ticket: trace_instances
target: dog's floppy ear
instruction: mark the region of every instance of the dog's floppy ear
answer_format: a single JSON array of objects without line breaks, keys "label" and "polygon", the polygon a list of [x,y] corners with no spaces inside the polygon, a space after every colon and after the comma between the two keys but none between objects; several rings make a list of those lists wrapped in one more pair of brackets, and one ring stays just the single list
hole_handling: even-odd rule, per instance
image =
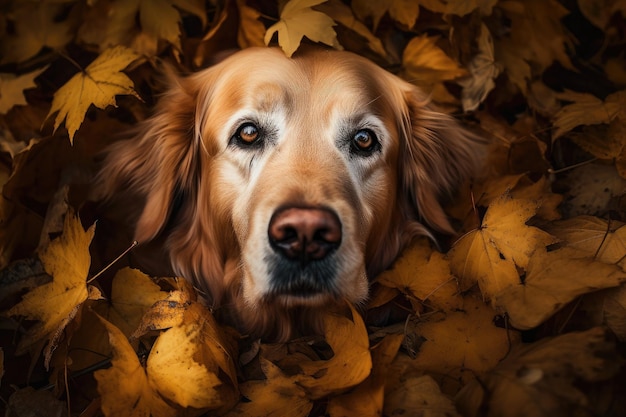
[{"label": "dog's floppy ear", "polygon": [[160,98],[154,115],[139,124],[130,139],[118,141],[108,149],[97,182],[97,197],[104,200],[114,198],[118,194],[136,195],[145,199],[145,206],[139,217],[135,232],[135,239],[141,243],[151,240],[161,232],[167,223],[177,194],[193,192],[198,173],[199,155],[195,118],[196,108],[195,90],[190,84],[188,79],[180,79],[171,73],[167,75],[169,87],[164,95]]},{"label": "dog's floppy ear", "polygon": [[438,232],[455,233],[441,206],[442,199],[453,197],[455,190],[475,173],[482,159],[482,140],[462,127],[454,118],[434,109],[419,89],[412,87],[405,94],[405,106],[401,130],[404,134],[404,145],[400,149],[400,179],[402,183],[404,195],[408,195],[422,220],[429,226]]}]

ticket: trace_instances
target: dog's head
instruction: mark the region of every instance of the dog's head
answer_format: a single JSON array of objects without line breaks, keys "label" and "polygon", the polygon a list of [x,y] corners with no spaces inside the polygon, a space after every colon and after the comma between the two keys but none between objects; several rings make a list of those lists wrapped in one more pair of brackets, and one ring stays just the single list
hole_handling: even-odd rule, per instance
[{"label": "dog's head", "polygon": [[368,279],[390,265],[406,243],[417,234],[452,231],[439,202],[470,174],[477,162],[475,140],[450,117],[431,109],[421,91],[362,58],[347,52],[309,50],[289,59],[278,49],[252,48],[234,54],[217,65],[186,78],[174,80],[157,107],[156,114],[141,125],[137,137],[114,145],[104,165],[100,182],[105,195],[111,196],[121,189],[132,190],[146,198],[136,226],[136,239],[143,243],[164,236],[175,272],[194,281],[216,303],[226,295],[241,319],[257,333],[277,332],[283,339],[290,332],[289,311],[314,309],[346,299],[357,304],[367,297]]}]

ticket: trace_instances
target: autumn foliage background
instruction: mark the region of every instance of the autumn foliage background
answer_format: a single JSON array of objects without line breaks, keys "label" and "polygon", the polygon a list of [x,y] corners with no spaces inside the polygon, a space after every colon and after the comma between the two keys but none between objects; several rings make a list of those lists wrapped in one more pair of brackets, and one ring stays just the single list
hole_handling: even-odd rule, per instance
[{"label": "autumn foliage background", "polygon": [[[10,416],[150,416],[200,415],[291,416],[621,416],[626,415],[625,349],[626,335],[626,131],[626,0],[327,0],[128,0],[0,1],[0,279],[0,406]],[[464,187],[447,210],[462,232],[437,251],[429,241],[418,241],[373,284],[370,304],[345,316],[327,315],[325,337],[300,339],[284,344],[262,344],[219,324],[182,279],[149,276],[124,266],[127,255],[105,271],[115,257],[91,241],[107,242],[112,231],[95,225],[89,195],[95,155],[127,128],[146,118],[163,87],[160,75],[165,62],[183,74],[209,66],[226,50],[276,44],[291,56],[302,42],[315,42],[361,54],[427,91],[434,102],[490,141],[482,176]],[[125,242],[112,253],[121,254],[132,242]]]}]

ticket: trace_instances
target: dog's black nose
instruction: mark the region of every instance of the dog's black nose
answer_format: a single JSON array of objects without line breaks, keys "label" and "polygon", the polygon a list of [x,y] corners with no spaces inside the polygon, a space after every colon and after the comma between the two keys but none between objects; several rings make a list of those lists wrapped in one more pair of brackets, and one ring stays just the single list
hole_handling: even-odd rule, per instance
[{"label": "dog's black nose", "polygon": [[297,207],[290,207],[277,211],[269,222],[268,234],[271,245],[289,259],[299,260],[304,265],[314,260],[321,260],[340,245],[342,237],[342,228],[338,216],[330,209],[307,207],[303,208]]}]

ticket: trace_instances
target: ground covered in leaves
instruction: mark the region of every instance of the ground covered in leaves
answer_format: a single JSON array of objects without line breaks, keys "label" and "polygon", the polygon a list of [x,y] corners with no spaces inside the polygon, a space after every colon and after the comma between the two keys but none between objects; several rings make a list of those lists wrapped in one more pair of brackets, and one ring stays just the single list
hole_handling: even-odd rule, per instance
[{"label": "ground covered in leaves", "polygon": [[[626,308],[626,10],[625,0],[352,0],[166,0],[154,1],[78,0],[36,1],[0,1],[0,278],[0,405],[8,416],[173,416],[177,415],[278,416],[626,416],[625,374]],[[250,340],[217,322],[182,278],[152,277],[123,266],[123,259],[101,274],[114,257],[98,253],[90,243],[95,236],[106,242],[110,231],[92,224],[86,211],[93,157],[122,131],[146,117],[162,87],[157,73],[165,61],[184,74],[210,65],[222,51],[276,43],[288,55],[295,53],[302,42],[317,42],[358,53],[426,90],[440,107],[449,111],[490,141],[483,177],[465,186],[447,210],[462,232],[439,252],[428,241],[418,241],[373,284],[371,299],[363,311],[351,310],[347,316],[327,315],[324,336],[271,345]]]}]

